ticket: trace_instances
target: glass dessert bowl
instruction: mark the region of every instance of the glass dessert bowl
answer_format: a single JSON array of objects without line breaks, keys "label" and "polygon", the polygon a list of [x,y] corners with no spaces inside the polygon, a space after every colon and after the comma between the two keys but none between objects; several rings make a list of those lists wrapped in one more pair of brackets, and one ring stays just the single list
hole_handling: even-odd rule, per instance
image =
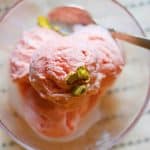
[{"label": "glass dessert bowl", "polygon": [[[16,87],[14,87],[9,76],[9,60],[10,54],[19,39],[22,32],[35,26],[37,17],[41,15],[46,14],[53,8],[64,5],[71,5],[83,7],[85,9],[89,12],[97,23],[105,27],[111,27],[121,31],[138,34],[143,34],[141,29],[133,17],[121,6],[116,2],[107,0],[98,4],[97,1],[59,1],[55,2],[49,1],[22,1],[15,6],[2,20],[0,25],[1,35],[0,39],[1,41],[1,56],[2,64],[1,71],[6,75],[1,78],[2,88],[1,97],[3,97],[1,101],[0,118],[2,127],[8,131],[8,132],[15,140],[26,148],[37,149],[53,149],[82,149],[80,150],[89,149],[109,149],[124,135],[129,131],[137,121],[141,115],[148,101],[149,95],[149,65],[148,52],[143,49],[118,40],[121,48],[125,50],[126,64],[121,74],[108,92],[101,99],[101,104],[97,107],[100,111],[97,122],[89,127],[91,128],[79,137],[74,139],[57,141],[58,140],[46,140],[38,136],[31,129],[12,108],[10,102],[21,98]],[[97,117],[97,112],[92,112],[91,117],[94,121]],[[86,123],[88,124],[92,121],[87,119]],[[85,123],[81,130],[87,127]],[[19,112],[24,111],[24,109],[20,109]],[[111,10],[111,15],[107,10]]]}]

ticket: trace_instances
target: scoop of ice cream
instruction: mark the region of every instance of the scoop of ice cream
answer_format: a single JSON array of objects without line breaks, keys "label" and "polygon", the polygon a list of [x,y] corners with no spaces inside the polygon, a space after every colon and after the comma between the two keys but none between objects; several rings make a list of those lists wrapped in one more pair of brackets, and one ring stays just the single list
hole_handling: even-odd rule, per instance
[{"label": "scoop of ice cream", "polygon": [[23,33],[23,35],[21,39],[18,43],[15,49],[12,53],[10,60],[10,62],[11,76],[13,80],[21,80],[26,77],[28,76],[29,72],[29,67],[31,59],[31,57],[34,51],[36,51],[46,42],[50,41],[51,46],[57,45],[58,44],[56,39],[62,38],[61,37],[61,36],[55,32],[51,30],[43,28],[38,27]]},{"label": "scoop of ice cream", "polygon": [[[77,131],[81,121],[87,113],[88,112],[95,106],[97,101],[97,97],[91,97],[84,106],[76,108],[76,109],[70,111],[66,110],[63,109],[54,104],[50,101],[44,101],[33,88],[30,84],[26,82],[22,82],[18,84],[18,85],[20,93],[21,93],[22,99],[14,99],[13,105],[16,110],[26,121],[35,132],[42,137],[48,140],[50,139],[48,138],[57,138],[61,140],[62,137],[66,137],[67,136],[72,135]],[[76,134],[73,136],[77,136]]]},{"label": "scoop of ice cream", "polygon": [[[24,100],[20,100],[20,106],[23,111],[19,112],[35,132],[43,137],[49,138],[52,137],[62,137],[70,135],[76,131],[77,131],[81,121],[96,105],[101,95],[113,82],[121,71],[124,64],[124,60],[121,52],[116,43],[105,29],[95,25],[88,25],[90,26],[78,28],[72,35],[63,37],[51,30],[40,28],[36,28],[30,31],[24,33],[23,37],[18,44],[11,57],[11,75],[18,85]],[[66,78],[70,72],[74,72],[81,66],[86,67],[90,75],[90,79],[87,85],[87,92],[79,96],[73,96],[70,91],[70,86],[66,83]]]},{"label": "scoop of ice cream", "polygon": [[[108,31],[98,26],[94,25],[89,25],[89,26],[82,28],[78,31],[71,35],[56,41],[60,44],[55,47],[54,47],[49,43],[45,44],[40,50],[36,51],[32,57],[32,60],[30,64],[30,81],[32,85],[36,90],[43,98],[54,102],[66,108],[66,107],[70,108],[80,104],[86,100],[88,96],[99,93],[102,87],[102,80],[110,78],[116,78],[122,69],[124,62],[121,52],[116,43],[112,38],[108,32]],[[85,94],[77,97],[71,95],[69,87],[66,83],[66,79],[67,75],[71,72],[75,72],[76,69],[81,66],[85,66],[89,72],[90,76],[90,81],[88,85],[88,89]],[[63,42],[63,47],[61,44]]]}]

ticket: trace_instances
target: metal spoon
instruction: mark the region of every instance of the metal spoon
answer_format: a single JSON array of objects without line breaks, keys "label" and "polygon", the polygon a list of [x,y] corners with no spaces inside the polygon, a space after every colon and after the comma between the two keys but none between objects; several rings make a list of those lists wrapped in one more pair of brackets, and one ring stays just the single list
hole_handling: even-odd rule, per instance
[{"label": "metal spoon", "polygon": [[130,43],[134,44],[138,46],[140,46],[144,48],[146,48],[150,50],[150,39],[146,38],[147,37],[142,37],[134,35],[132,35],[125,33],[117,31],[113,29],[108,29],[111,34],[114,38],[116,38],[120,40],[126,41]]},{"label": "metal spoon", "polygon": [[[49,20],[50,20],[52,24],[59,26],[62,30],[62,32],[69,32],[67,33],[73,32],[73,26],[76,24],[88,25],[89,24],[96,24],[96,23],[87,11],[83,9],[77,7],[67,6],[61,6],[63,7],[58,7],[53,10],[49,13]],[[107,28],[108,30],[111,34],[113,38],[114,38],[128,42],[144,48],[150,49],[150,39],[149,39],[145,37],[141,37],[134,35],[129,34],[118,31],[114,29],[111,29]]]}]

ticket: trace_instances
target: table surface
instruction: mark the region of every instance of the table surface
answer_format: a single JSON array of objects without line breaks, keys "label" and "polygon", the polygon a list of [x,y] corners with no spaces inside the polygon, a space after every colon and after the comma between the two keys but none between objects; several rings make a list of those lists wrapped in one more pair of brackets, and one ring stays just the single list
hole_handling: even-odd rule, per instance
[{"label": "table surface", "polygon": [[[150,108],[150,104],[149,104],[141,119],[140,120],[133,130],[127,135],[126,136],[120,143],[114,147],[113,146],[113,150],[150,150]],[[117,0],[120,2],[125,5],[136,18],[139,22],[143,28],[147,36],[150,37],[150,19],[148,15],[149,14],[150,16],[150,0]],[[0,150],[23,150],[22,148],[13,141],[0,129]],[[0,0],[0,15],[1,15],[13,4],[11,3],[17,0],[15,0]]]}]

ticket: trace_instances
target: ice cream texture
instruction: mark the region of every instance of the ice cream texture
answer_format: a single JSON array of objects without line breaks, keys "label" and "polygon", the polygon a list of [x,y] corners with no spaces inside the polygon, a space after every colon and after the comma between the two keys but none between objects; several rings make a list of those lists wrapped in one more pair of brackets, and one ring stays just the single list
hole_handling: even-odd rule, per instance
[{"label": "ice cream texture", "polygon": [[[69,135],[77,130],[77,129],[85,115],[91,111],[98,102],[101,95],[114,81],[122,70],[124,65],[124,60],[123,55],[115,40],[111,36],[107,30],[97,25],[88,25],[78,29],[73,33],[67,36],[62,36],[54,31],[38,27],[24,33],[21,39],[18,43],[10,58],[11,78],[17,83],[20,90],[23,94],[23,102],[24,108],[23,115],[28,124],[37,132],[46,137],[61,137]],[[80,66],[84,66],[88,70],[90,77],[90,81],[86,84],[87,88],[86,92],[78,96],[72,95],[70,91],[71,87],[67,84],[66,79],[69,73],[74,73]]]}]

